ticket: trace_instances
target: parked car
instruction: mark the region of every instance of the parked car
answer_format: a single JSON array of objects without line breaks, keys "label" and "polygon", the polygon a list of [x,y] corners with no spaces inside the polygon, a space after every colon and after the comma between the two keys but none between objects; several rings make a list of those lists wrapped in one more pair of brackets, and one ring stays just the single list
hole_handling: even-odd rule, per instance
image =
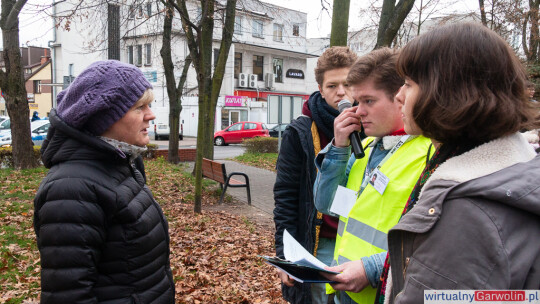
[{"label": "parked car", "polygon": [[10,120],[11,119],[3,117],[5,118],[0,122],[0,133],[10,132]]},{"label": "parked car", "polygon": [[[31,133],[32,141],[34,145],[41,145],[45,139],[47,135],[48,130],[50,126],[50,120],[37,120],[31,123]],[[10,146],[12,142],[11,132],[0,133],[0,146]]]},{"label": "parked car", "polygon": [[238,122],[220,131],[214,132],[214,141],[215,145],[220,146],[226,145],[232,143],[241,143],[243,139],[247,138],[262,137],[269,137],[269,133],[268,129],[264,123],[258,122]]},{"label": "parked car", "polygon": [[272,137],[276,137],[276,139],[279,135],[279,129],[281,129],[281,131],[282,137],[284,131],[288,125],[286,124],[280,124],[282,125],[277,125],[269,129],[269,135]]},{"label": "parked car", "polygon": [[[170,129],[168,124],[159,122],[159,123],[154,124],[154,132],[155,140],[166,139],[168,139],[170,134]],[[183,124],[181,123],[180,125],[179,140],[183,140]]]}]

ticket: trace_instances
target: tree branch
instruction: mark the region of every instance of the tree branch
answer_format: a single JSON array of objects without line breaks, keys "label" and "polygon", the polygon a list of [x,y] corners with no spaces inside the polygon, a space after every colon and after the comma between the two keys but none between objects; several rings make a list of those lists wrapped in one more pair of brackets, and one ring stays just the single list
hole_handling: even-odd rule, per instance
[{"label": "tree branch", "polygon": [[[232,38],[234,30],[234,26],[236,11],[236,4],[237,0],[228,0],[226,5],[225,14],[225,22],[222,29],[222,36],[220,46],[220,50],[217,63],[214,70],[213,81],[216,82],[216,75],[219,79],[218,71],[224,70],[225,68],[228,55],[232,42]],[[223,75],[220,76],[223,78]]]},{"label": "tree branch", "polygon": [[8,16],[3,25],[4,29],[10,29],[14,27],[16,22],[17,22],[19,14],[25,4],[26,4],[27,0],[18,0],[13,6]]},{"label": "tree branch", "polygon": [[189,15],[187,11],[185,0],[175,0],[179,3],[176,3],[172,0],[168,0],[175,8],[179,12],[181,19],[182,25],[190,51],[190,56],[195,66],[197,71],[199,70],[199,60],[200,54],[198,49],[196,40],[192,30],[194,25],[197,31],[197,37],[199,37],[201,33],[199,28],[195,26],[189,19]]},{"label": "tree branch", "polygon": [[176,90],[178,96],[183,94],[183,89],[185,82],[186,82],[189,68],[192,62],[191,56],[189,55],[185,58],[184,65],[180,79]]}]

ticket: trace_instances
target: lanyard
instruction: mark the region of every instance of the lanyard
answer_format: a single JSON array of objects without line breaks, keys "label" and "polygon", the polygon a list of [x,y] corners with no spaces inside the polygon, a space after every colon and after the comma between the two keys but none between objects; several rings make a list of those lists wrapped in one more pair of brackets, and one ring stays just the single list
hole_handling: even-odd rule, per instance
[{"label": "lanyard", "polygon": [[[371,179],[376,170],[380,170],[380,169],[384,164],[402,145],[408,141],[412,137],[409,135],[405,135],[400,138],[400,139],[375,168],[369,172],[365,172],[365,175],[363,181],[359,190],[357,193],[357,197],[359,197]],[[370,151],[369,159],[371,157],[373,150],[372,148]],[[368,162],[369,164],[369,160],[368,158]]]}]

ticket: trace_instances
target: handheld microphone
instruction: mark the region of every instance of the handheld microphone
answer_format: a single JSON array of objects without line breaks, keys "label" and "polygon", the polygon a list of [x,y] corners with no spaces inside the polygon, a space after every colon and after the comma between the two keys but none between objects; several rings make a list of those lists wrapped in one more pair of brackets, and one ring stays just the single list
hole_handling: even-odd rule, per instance
[{"label": "handheld microphone", "polygon": [[[351,146],[356,159],[360,159],[364,157],[365,153],[361,143],[362,138],[361,137],[360,133],[356,131],[353,131],[349,136]],[[345,109],[350,108],[352,107],[352,103],[348,100],[344,99],[345,100],[341,100],[338,104],[338,109],[340,113],[344,111]],[[362,128],[361,133],[364,134],[364,130],[362,125]],[[365,134],[363,137],[366,138]]]}]

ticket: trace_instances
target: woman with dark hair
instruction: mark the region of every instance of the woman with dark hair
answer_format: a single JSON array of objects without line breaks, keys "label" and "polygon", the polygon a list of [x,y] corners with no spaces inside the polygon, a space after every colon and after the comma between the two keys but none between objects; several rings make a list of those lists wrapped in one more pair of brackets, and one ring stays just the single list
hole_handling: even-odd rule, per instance
[{"label": "woman with dark hair", "polygon": [[449,290],[454,289],[538,289],[540,285],[540,173],[540,159],[518,131],[523,128],[537,128],[540,124],[537,110],[529,100],[526,88],[526,73],[508,44],[494,32],[479,24],[466,23],[442,27],[418,37],[405,46],[399,57],[397,67],[399,72],[406,80],[396,98],[401,103],[405,130],[408,134],[421,135],[431,138],[437,150],[419,179],[406,205],[401,220],[388,234],[389,254],[382,277],[377,303],[422,303],[425,289]]}]

